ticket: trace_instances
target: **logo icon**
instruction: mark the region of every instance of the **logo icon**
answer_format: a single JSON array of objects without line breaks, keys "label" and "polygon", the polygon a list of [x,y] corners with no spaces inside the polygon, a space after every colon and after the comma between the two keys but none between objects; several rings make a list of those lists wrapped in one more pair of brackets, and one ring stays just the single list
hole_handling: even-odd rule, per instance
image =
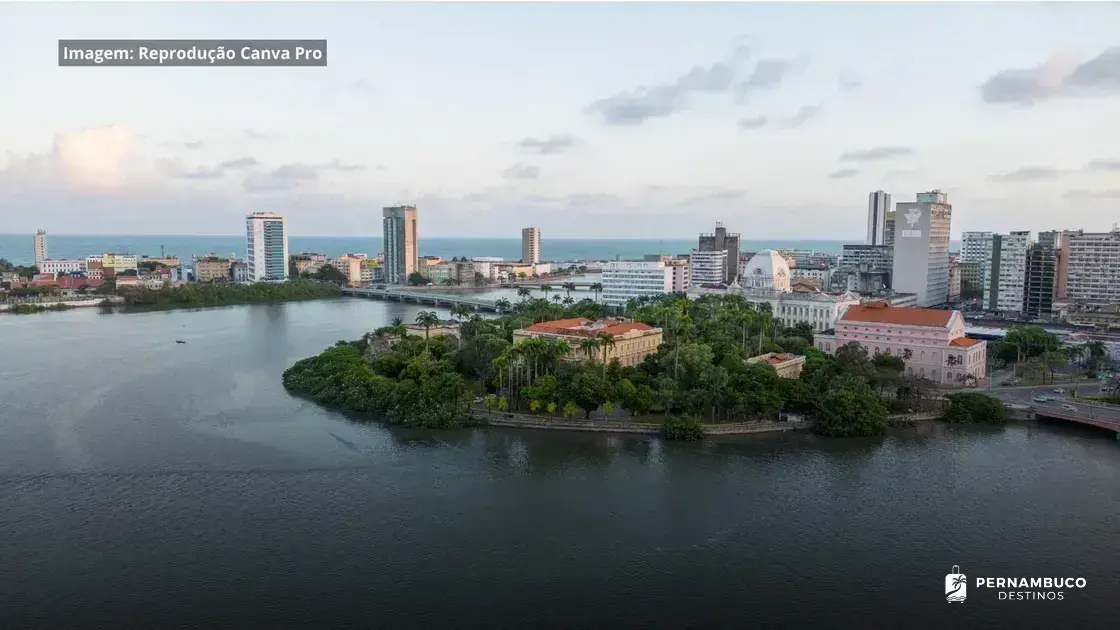
[{"label": "logo icon", "polygon": [[917,223],[921,216],[921,210],[914,208],[907,211],[905,217],[910,227],[915,227],[916,223]]},{"label": "logo icon", "polygon": [[945,580],[945,584],[946,598],[949,603],[961,603],[967,598],[967,579],[965,575],[960,573],[960,569],[958,565],[952,566],[952,573],[946,575]]}]

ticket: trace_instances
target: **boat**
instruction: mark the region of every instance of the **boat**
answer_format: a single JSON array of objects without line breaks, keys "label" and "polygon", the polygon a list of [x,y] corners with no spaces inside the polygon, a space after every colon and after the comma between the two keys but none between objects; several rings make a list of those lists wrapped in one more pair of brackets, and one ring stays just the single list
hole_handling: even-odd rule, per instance
[{"label": "boat", "polygon": [[185,344],[186,342],[182,340],[176,340],[176,343],[179,344]]}]

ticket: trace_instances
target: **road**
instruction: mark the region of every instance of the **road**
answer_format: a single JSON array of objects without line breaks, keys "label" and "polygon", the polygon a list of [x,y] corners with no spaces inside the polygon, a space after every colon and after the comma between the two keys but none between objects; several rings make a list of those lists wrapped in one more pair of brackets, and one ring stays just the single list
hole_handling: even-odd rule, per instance
[{"label": "road", "polygon": [[[1052,397],[1056,396],[1063,399],[1071,398],[1070,393],[1074,386],[1059,383],[1052,385],[1017,387],[996,387],[990,389],[963,390],[967,391],[974,391],[989,394],[1007,403],[1022,404],[1031,404],[1035,396],[1044,394]],[[1095,382],[1078,384],[1076,388],[1078,395],[1095,395],[1099,393],[1099,385]],[[1065,389],[1065,393],[1060,395],[1053,391],[1059,388]]]}]

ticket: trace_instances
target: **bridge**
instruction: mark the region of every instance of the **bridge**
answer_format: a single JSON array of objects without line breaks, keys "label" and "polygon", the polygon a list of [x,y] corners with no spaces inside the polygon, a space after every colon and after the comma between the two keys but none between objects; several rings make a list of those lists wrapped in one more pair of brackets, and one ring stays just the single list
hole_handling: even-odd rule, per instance
[{"label": "bridge", "polygon": [[[501,285],[504,288],[517,288],[521,287],[538,288],[543,285],[547,285],[551,286],[553,291],[565,291],[562,285],[566,282],[562,280],[546,281],[526,281],[508,282]],[[594,283],[588,282],[574,282],[575,289],[586,289],[590,290]]]},{"label": "bridge", "polygon": [[442,294],[392,289],[360,288],[344,288],[341,292],[345,295],[390,301],[409,302],[437,307],[464,306],[478,311],[499,312],[495,301],[452,294]]},{"label": "bridge", "polygon": [[[1087,404],[1077,399],[1068,399],[1062,402],[1056,401],[1051,404],[1037,404],[1031,405],[1031,409],[1037,417],[1058,419],[1103,428],[1117,433],[1120,440],[1120,407],[1093,403]],[[1063,403],[1072,406],[1073,410],[1062,408]]]}]

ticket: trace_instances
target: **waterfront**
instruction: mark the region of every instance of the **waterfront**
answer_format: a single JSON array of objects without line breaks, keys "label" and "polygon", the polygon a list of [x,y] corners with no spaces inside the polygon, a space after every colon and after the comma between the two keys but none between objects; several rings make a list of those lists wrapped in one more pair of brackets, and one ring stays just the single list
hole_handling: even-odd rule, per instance
[{"label": "waterfront", "polygon": [[[990,624],[1042,627],[1108,625],[1118,561],[1114,524],[1120,519],[1120,445],[1106,433],[1077,427],[1031,423],[1000,428],[961,429],[932,423],[876,439],[827,440],[803,433],[722,439],[698,444],[669,444],[647,437],[488,429],[436,432],[357,424],[282,391],[282,369],[341,339],[353,339],[398,315],[409,322],[422,307],[374,300],[342,300],[111,315],[88,309],[0,320],[0,495],[4,536],[0,538],[0,623],[6,627],[94,627],[129,621],[135,626],[498,627],[697,627],[817,623],[893,627],[920,619],[935,627]],[[954,564],[971,576],[1069,575],[1088,578],[1088,586],[1057,602],[1003,602],[976,590],[963,605],[946,605],[942,581]]]}]

